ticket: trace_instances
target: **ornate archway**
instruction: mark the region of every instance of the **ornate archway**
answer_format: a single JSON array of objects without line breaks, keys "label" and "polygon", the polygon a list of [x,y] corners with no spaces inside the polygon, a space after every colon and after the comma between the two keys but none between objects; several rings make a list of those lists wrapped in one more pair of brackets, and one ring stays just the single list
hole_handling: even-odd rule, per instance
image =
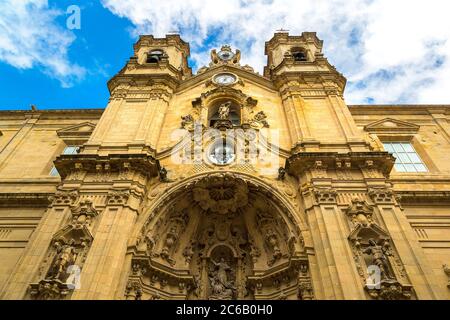
[{"label": "ornate archway", "polygon": [[164,200],[164,204],[156,205],[141,228],[132,258],[131,269],[125,294],[127,299],[205,299],[216,300],[247,299],[313,299],[313,291],[309,273],[309,268],[299,221],[289,208],[265,187],[250,178],[230,173],[211,173],[172,188],[160,202]]}]

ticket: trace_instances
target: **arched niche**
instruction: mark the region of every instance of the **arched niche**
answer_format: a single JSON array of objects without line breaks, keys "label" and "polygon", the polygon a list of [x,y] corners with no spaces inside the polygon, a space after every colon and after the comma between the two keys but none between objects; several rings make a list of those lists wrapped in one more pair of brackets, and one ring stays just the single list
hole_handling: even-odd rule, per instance
[{"label": "arched niche", "polygon": [[146,214],[145,222],[137,228],[137,241],[131,253],[131,270],[128,281],[140,284],[140,299],[149,299],[157,297],[161,299],[208,299],[212,300],[249,299],[288,299],[311,298],[313,295],[304,296],[299,289],[307,284],[312,289],[309,276],[308,263],[301,230],[303,222],[274,195],[269,196],[256,181],[234,174],[215,173],[197,177],[167,191],[163,199]]},{"label": "arched niche", "polygon": [[236,124],[238,119],[241,125],[249,122],[252,109],[256,107],[258,101],[247,95],[240,90],[229,87],[218,87],[203,94],[192,102],[197,118],[201,119],[203,125],[206,127],[210,127],[210,121],[217,114],[219,106],[223,103],[227,102],[231,102],[232,107],[231,110],[234,115],[234,120]]},{"label": "arched niche", "polygon": [[221,105],[228,104],[229,106],[229,113],[228,120],[230,120],[233,126],[240,126],[242,122],[242,117],[241,112],[242,108],[240,104],[236,100],[223,97],[211,102],[211,104],[207,107],[208,113],[208,127],[214,127],[215,123],[220,120],[220,112],[219,110]]}]

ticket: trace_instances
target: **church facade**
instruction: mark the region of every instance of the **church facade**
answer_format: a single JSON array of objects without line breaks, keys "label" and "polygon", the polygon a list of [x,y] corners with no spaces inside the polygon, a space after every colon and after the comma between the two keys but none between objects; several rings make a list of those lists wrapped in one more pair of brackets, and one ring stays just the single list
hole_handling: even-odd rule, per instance
[{"label": "church facade", "polygon": [[188,64],[189,45],[176,34],[160,38],[142,35],[134,46],[134,54],[109,82],[110,99],[106,109],[0,111],[0,299],[38,299],[217,300],[274,299],[421,300],[450,299],[450,105],[347,105],[343,98],[346,80],[322,54],[323,42],[311,31],[295,36],[279,31],[266,45],[267,65],[262,76],[240,61],[240,52],[227,46],[212,50],[210,64],[193,74]]}]

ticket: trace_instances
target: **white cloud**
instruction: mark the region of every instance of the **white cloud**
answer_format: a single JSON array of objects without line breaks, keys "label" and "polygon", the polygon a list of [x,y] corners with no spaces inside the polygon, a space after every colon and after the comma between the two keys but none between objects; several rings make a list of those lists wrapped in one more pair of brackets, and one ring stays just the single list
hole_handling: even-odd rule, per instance
[{"label": "white cloud", "polygon": [[2,0],[0,3],[0,60],[20,69],[29,69],[34,67],[38,67],[46,74],[54,78],[58,79],[63,87],[70,87],[74,82],[83,78],[86,72],[84,68],[70,62],[68,56],[68,49],[75,39],[73,34],[56,23],[56,18],[65,13],[50,9],[47,0]]},{"label": "white cloud", "polygon": [[135,26],[134,33],[150,33],[160,37],[172,30],[180,30],[183,38],[191,43],[192,57],[198,65],[208,64],[209,49],[227,42],[243,51],[242,62],[250,64],[261,72],[266,60],[264,53],[264,42],[273,36],[274,31],[281,28],[289,29],[291,34],[298,34],[304,31],[316,31],[319,37],[325,40],[324,49],[329,59],[349,80],[346,97],[348,103],[366,103],[369,99],[376,103],[450,103],[450,20],[447,16],[450,6],[448,0],[429,0],[425,2],[417,0],[271,0],[226,0],[222,1],[200,0],[187,1],[181,0],[102,0],[103,5],[115,14],[129,19]]}]

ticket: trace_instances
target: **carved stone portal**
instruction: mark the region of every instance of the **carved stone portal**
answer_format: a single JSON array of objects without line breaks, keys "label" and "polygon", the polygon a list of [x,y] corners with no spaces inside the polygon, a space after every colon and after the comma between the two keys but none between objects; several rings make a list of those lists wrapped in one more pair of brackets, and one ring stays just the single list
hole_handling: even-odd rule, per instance
[{"label": "carved stone portal", "polygon": [[255,186],[244,180],[230,175],[217,174],[208,176],[193,183],[182,193],[171,199],[161,212],[154,212],[144,229],[135,246],[136,250],[132,259],[132,271],[129,278],[130,283],[140,284],[139,290],[127,290],[125,295],[145,300],[157,297],[164,299],[198,299],[221,300],[250,299],[313,299],[313,288],[310,280],[308,263],[298,230],[282,209],[273,200],[269,200],[261,191],[260,187]]}]

